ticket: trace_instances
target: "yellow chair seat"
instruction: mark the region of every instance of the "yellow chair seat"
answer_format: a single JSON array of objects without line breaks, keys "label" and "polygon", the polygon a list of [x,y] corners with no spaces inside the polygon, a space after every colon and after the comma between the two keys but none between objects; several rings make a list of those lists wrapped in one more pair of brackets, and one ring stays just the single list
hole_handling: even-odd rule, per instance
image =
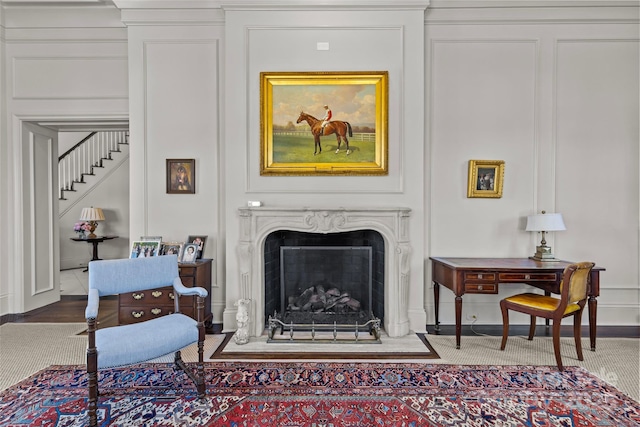
[{"label": "yellow chair seat", "polygon": [[[530,293],[524,293],[505,298],[507,302],[528,308],[532,308],[552,312],[556,309],[560,301],[559,299],[549,296]],[[580,306],[574,303],[569,303],[564,311],[564,315],[567,315],[579,310]]]}]

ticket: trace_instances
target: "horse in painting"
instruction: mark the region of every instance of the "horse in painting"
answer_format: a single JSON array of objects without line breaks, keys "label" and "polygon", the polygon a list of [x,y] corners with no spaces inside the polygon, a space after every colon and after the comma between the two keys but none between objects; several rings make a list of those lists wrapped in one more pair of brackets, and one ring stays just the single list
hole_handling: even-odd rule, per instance
[{"label": "horse in painting", "polygon": [[342,142],[344,141],[346,148],[346,153],[348,156],[351,152],[349,146],[349,142],[347,136],[352,137],[353,135],[352,128],[349,122],[341,121],[329,121],[324,128],[321,127],[322,120],[316,118],[302,111],[301,111],[296,123],[300,123],[305,120],[311,128],[311,132],[314,138],[315,147],[314,151],[314,155],[318,154],[322,152],[320,137],[335,134],[336,136],[338,146],[335,153],[338,154],[340,150]]}]

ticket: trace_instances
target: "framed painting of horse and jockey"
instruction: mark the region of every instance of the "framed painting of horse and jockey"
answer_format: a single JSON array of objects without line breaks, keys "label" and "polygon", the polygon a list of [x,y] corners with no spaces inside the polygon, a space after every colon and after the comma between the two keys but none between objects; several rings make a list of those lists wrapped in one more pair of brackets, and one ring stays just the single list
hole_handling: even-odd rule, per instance
[{"label": "framed painting of horse and jockey", "polygon": [[260,124],[261,130],[260,175],[388,175],[388,71],[376,72],[260,72]]}]

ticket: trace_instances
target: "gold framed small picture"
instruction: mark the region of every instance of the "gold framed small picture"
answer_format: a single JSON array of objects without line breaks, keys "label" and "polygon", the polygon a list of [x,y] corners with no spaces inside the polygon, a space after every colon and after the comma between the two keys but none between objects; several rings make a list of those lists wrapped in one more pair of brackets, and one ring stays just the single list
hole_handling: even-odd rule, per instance
[{"label": "gold framed small picture", "polygon": [[505,162],[502,160],[469,160],[468,179],[468,187],[467,198],[502,198],[503,184]]}]

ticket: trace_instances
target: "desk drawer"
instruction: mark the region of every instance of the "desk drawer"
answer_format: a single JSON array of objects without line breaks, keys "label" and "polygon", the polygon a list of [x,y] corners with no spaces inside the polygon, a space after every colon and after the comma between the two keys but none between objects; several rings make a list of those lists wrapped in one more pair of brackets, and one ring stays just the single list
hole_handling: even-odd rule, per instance
[{"label": "desk drawer", "polygon": [[174,292],[172,287],[165,287],[161,288],[139,291],[120,295],[120,305],[134,305],[138,306],[147,305],[167,305],[172,306],[174,298]]},{"label": "desk drawer", "polygon": [[498,285],[494,283],[465,283],[465,293],[488,294],[498,294]]},{"label": "desk drawer", "polygon": [[127,306],[121,306],[119,309],[119,324],[128,324],[140,322],[163,316],[174,312],[174,308],[171,306],[160,306],[139,307]]},{"label": "desk drawer", "polygon": [[506,273],[499,273],[499,282],[532,282],[539,281],[550,282],[554,282],[558,279],[556,273],[526,273],[512,272]]},{"label": "desk drawer", "polygon": [[495,282],[496,276],[495,272],[465,272],[464,275],[465,282],[471,281],[476,282]]}]

